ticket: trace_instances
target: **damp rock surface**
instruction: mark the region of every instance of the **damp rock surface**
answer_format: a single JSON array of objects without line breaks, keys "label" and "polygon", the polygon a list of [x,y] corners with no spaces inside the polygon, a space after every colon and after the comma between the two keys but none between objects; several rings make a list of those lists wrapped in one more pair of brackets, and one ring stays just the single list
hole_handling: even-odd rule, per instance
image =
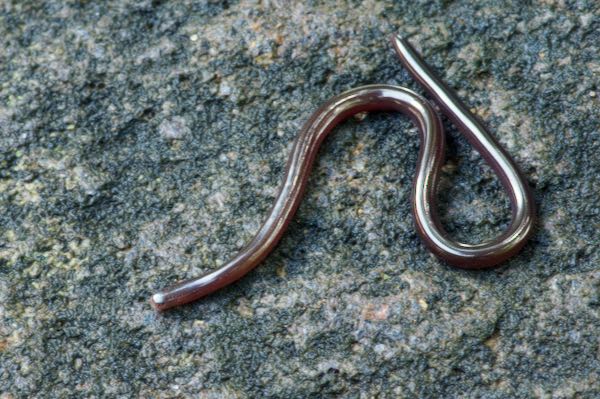
[{"label": "damp rock surface", "polygon": [[[188,1],[112,1],[2,1],[0,11],[0,395],[1,399],[39,397],[361,398],[464,397],[499,398],[600,398],[600,24],[600,4],[595,0],[517,1]],[[243,280],[199,302],[159,315],[147,303],[151,294],[166,285],[219,267],[253,236],[275,197],[292,139],[313,110],[330,96],[366,83],[398,84],[422,92],[396,59],[388,37],[398,30],[408,35],[427,60],[489,126],[494,135],[519,164],[534,190],[540,220],[535,235],[519,255],[495,270],[472,272],[451,268],[432,257],[415,234],[410,207],[411,184],[419,147],[418,134],[407,118],[391,114],[374,114],[344,122],[323,144],[304,201],[279,246],[267,260]],[[510,221],[509,203],[496,176],[451,125],[440,193],[440,212],[446,229],[461,241],[477,243],[499,234]]]}]

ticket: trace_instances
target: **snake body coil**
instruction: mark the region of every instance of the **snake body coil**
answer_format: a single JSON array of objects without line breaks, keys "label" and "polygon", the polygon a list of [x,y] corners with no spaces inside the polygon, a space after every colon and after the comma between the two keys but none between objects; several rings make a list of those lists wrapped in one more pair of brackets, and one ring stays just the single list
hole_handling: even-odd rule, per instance
[{"label": "snake body coil", "polygon": [[454,266],[471,269],[486,268],[499,264],[518,252],[531,234],[534,222],[534,203],[528,186],[509,156],[450,89],[433,73],[406,39],[396,36],[391,40],[402,63],[434,100],[445,114],[491,166],[509,194],[512,210],[512,221],[504,233],[492,240],[477,244],[460,243],[450,238],[441,225],[436,210],[436,195],[439,172],[444,160],[445,142],[441,119],[427,100],[407,88],[389,85],[370,85],[352,89],[330,99],[317,110],[304,125],[295,142],[288,161],[284,180],[270,213],[251,242],[223,266],[200,277],[181,282],[152,296],[151,303],[159,311],[194,301],[238,280],[259,264],[276,246],[299,206],[309,175],[320,145],[331,130],[342,121],[355,114],[368,111],[397,111],[410,117],[420,132],[421,143],[412,196],[413,213],[418,233],[429,249],[440,258]]}]

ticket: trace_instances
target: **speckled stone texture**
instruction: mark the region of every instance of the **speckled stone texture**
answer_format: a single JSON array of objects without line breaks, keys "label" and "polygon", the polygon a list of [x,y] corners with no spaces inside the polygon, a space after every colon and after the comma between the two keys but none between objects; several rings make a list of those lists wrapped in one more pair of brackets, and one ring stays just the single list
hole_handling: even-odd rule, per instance
[{"label": "speckled stone texture", "polygon": [[[214,1],[121,0],[117,1],[3,0],[0,7],[0,398],[164,397],[227,398],[600,398],[600,4],[595,0],[487,1]],[[146,301],[154,290],[219,266],[253,235],[273,201],[291,143],[304,120],[322,101],[347,89],[370,83],[400,84],[421,91],[398,63],[387,37],[398,30],[412,35],[412,43],[483,119],[521,167],[534,189],[540,220],[536,234],[520,255],[496,270],[469,273],[442,264],[425,249],[414,231],[409,198],[419,143],[415,129],[403,115],[378,114],[346,122],[324,144],[302,206],[277,250],[243,281],[197,303],[158,316]],[[510,219],[509,203],[495,175],[451,126],[441,194],[443,222],[454,237],[478,243],[501,232]]]}]

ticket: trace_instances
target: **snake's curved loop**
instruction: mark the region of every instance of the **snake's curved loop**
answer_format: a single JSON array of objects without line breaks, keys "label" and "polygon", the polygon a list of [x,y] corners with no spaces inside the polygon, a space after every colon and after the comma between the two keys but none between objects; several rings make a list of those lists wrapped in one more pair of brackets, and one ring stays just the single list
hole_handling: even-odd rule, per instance
[{"label": "snake's curved loop", "polygon": [[442,227],[436,212],[436,195],[439,172],[443,162],[445,145],[442,123],[431,104],[421,96],[406,88],[388,85],[369,85],[347,91],[327,101],[307,121],[297,137],[288,161],[284,181],[269,215],[251,242],[223,266],[200,277],[182,282],[153,295],[151,303],[159,311],[190,302],[207,295],[239,279],[259,264],[276,246],[298,208],[313,164],[320,145],[331,130],[342,121],[357,113],[368,111],[396,111],[408,115],[419,129],[421,144],[414,182],[412,202],[417,231],[430,250],[445,261],[455,266],[465,268],[486,268],[502,262],[518,252],[532,232],[534,221],[534,205],[529,188],[511,159],[483,126],[456,96],[428,67],[406,40],[398,36],[393,38],[393,43],[402,63],[434,99],[446,116],[452,120],[461,132],[486,160],[498,175],[510,198],[512,209],[512,222],[504,233],[495,239],[479,244],[464,244],[451,239]]}]

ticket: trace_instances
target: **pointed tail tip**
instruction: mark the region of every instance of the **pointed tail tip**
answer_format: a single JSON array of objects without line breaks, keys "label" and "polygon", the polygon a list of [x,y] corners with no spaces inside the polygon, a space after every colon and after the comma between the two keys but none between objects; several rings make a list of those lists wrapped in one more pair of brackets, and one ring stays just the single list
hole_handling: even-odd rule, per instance
[{"label": "pointed tail tip", "polygon": [[393,34],[392,35],[391,39],[394,41],[398,41],[404,43],[408,43],[408,39],[411,37],[416,35],[416,31],[415,33],[409,33],[397,32]]}]

